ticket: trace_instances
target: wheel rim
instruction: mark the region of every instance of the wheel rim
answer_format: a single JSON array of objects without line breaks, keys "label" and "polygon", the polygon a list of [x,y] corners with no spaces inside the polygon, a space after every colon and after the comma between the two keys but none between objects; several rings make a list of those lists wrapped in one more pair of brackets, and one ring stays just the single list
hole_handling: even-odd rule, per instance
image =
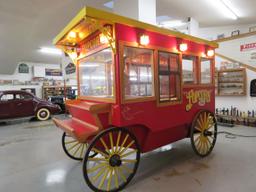
[{"label": "wheel rim", "polygon": [[38,116],[36,117],[40,120],[47,120],[49,118],[50,114],[49,110],[47,109],[41,109],[38,111]]},{"label": "wheel rim", "polygon": [[[76,140],[72,137],[64,132],[62,138],[62,145],[65,152],[69,157],[75,160],[81,161],[82,160],[88,145],[87,143],[81,143]],[[90,157],[92,157],[96,155],[96,153],[92,151],[90,154]]]},{"label": "wheel rim", "polygon": [[206,111],[200,111],[194,120],[192,125],[191,136],[191,140],[192,146],[194,150],[198,155],[203,157],[209,155],[213,149],[216,142],[217,136],[217,125],[216,120],[212,112]]},{"label": "wheel rim", "polygon": [[[125,187],[128,184],[135,174],[138,167],[139,162],[140,158],[140,151],[139,146],[135,137],[128,130],[119,128],[113,128],[108,130],[97,136],[94,139],[88,148],[87,152],[86,152],[83,164],[83,169],[84,177],[89,187],[95,191],[118,191]],[[88,157],[91,150],[95,150],[98,154],[94,157]]]}]

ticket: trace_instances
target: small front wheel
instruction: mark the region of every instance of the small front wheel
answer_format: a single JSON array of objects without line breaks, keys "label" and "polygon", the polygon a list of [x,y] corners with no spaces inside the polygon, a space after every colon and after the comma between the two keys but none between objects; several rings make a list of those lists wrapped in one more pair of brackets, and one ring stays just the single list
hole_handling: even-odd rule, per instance
[{"label": "small front wheel", "polygon": [[[85,180],[90,188],[94,191],[100,192],[104,192],[108,191],[113,192],[119,191],[125,187],[131,180],[134,176],[137,170],[139,164],[140,156],[140,148],[136,138],[131,132],[124,128],[111,128],[102,132],[94,138],[88,148],[83,161],[83,173]],[[98,153],[96,156],[92,157],[89,156],[92,150]]]},{"label": "small front wheel", "polygon": [[85,143],[80,143],[76,140],[74,139],[69,135],[64,132],[62,138],[62,146],[64,151],[67,155],[69,157],[74,160],[81,161],[82,161],[84,155],[87,147],[87,144]]},{"label": "small front wheel", "polygon": [[210,154],[214,147],[216,142],[217,136],[217,122],[215,117],[213,113],[209,111],[205,110],[203,110],[198,113],[194,119],[192,124],[190,137],[191,141],[192,147],[196,154],[202,157],[204,157]]},{"label": "small front wheel", "polygon": [[37,119],[41,121],[44,121],[49,119],[51,114],[49,110],[50,109],[44,108],[42,108],[38,110],[36,114]]}]

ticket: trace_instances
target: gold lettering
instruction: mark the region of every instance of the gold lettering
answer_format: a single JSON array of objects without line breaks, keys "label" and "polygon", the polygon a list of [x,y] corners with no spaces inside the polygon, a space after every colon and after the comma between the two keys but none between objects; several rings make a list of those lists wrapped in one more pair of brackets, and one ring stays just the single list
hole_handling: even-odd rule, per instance
[{"label": "gold lettering", "polygon": [[190,90],[189,92],[185,93],[186,95],[186,99],[187,97],[188,102],[186,106],[186,111],[187,111],[191,110],[194,104],[198,103],[198,105],[203,106],[207,103],[209,103],[211,100],[211,91],[209,90],[197,90],[199,91]]}]

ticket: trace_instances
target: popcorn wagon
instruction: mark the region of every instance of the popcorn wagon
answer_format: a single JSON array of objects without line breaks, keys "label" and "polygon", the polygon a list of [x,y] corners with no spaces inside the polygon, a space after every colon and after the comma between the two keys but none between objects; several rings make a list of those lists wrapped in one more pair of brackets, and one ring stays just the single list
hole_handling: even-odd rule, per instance
[{"label": "popcorn wagon", "polygon": [[209,155],[213,149],[217,138],[217,126],[214,114],[215,108],[214,61],[215,49],[218,45],[212,42],[131,19],[85,6],[54,40],[54,44],[68,54],[75,64],[78,84],[78,96],[76,100],[67,101],[66,106],[70,114],[70,118],[62,120],[55,118],[53,120],[57,126],[63,130],[62,145],[65,152],[70,158],[77,160],[83,160],[83,173],[85,181],[93,191],[118,191],[124,188],[134,176],[139,164],[141,154],[182,139],[190,138],[192,147],[196,154],[203,157]]}]

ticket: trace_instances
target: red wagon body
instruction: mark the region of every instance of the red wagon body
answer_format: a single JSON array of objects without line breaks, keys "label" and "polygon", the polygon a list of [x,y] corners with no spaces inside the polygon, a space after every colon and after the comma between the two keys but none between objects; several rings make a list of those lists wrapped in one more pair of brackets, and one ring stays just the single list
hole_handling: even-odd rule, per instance
[{"label": "red wagon body", "polygon": [[[214,116],[215,104],[214,65],[214,49],[218,46],[211,42],[177,32],[168,30],[102,11],[86,7],[78,15],[55,39],[54,43],[68,54],[74,61],[77,67],[78,91],[79,95],[77,100],[67,101],[66,105],[72,117],[65,120],[53,119],[57,126],[64,130],[63,146],[68,155],[76,159],[82,159],[85,150],[83,145],[80,157],[70,154],[65,145],[65,136],[72,136],[79,144],[91,143],[84,158],[94,158],[89,154],[88,150],[94,151],[97,159],[97,153],[106,158],[109,163],[111,173],[104,173],[98,174],[104,179],[93,185],[86,173],[85,178],[89,186],[94,190],[111,191],[119,190],[127,184],[130,177],[120,186],[111,179],[117,169],[122,163],[122,154],[118,154],[118,147],[121,152],[129,148],[137,149],[139,145],[140,152],[147,152],[167,144],[189,137],[192,141],[192,146],[199,155],[204,156],[210,153],[216,141],[216,124]],[[127,131],[128,136],[121,134],[123,129]],[[129,143],[127,147],[122,146],[121,142]],[[208,131],[212,126],[215,131]],[[196,133],[199,137],[193,138]],[[104,182],[108,177],[108,183]],[[102,141],[97,143],[97,139]],[[137,165],[133,170],[136,171]]]}]

